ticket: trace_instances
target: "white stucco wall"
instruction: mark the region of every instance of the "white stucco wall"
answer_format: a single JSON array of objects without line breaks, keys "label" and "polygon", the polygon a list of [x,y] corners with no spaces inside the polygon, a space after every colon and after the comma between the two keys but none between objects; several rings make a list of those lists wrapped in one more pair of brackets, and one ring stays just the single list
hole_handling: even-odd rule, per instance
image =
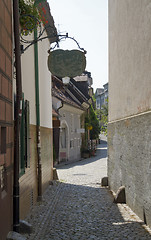
[{"label": "white stucco wall", "polygon": [[[43,127],[52,128],[52,107],[51,88],[51,74],[48,69],[47,65],[48,49],[50,48],[50,44],[48,40],[48,39],[38,42],[38,54],[39,76],[39,91],[40,113],[40,125]],[[30,46],[21,57],[22,65],[22,87],[24,94],[24,98],[28,100],[30,103],[30,123],[35,125],[36,123],[36,116],[35,95],[35,73],[34,52],[34,46]],[[45,34],[42,35],[45,36]]]},{"label": "white stucco wall", "polygon": [[[67,133],[68,133],[67,138],[67,147],[66,149],[67,153],[67,157],[69,161],[75,160],[79,160],[81,156],[80,150],[81,144],[81,133],[77,133],[77,129],[80,129],[80,116],[83,112],[82,110],[75,108],[66,104],[64,104],[62,108],[59,110],[61,125],[61,127],[65,125],[65,122],[68,130]],[[73,146],[71,148],[70,143],[72,141]],[[60,150],[61,151],[62,151],[61,147]]]},{"label": "white stucco wall", "polygon": [[[28,100],[30,103],[30,123],[35,125],[36,123],[36,116],[35,99],[35,75],[34,52],[34,46],[31,46],[22,54],[21,59],[22,79],[22,90],[24,94],[24,99]],[[33,38],[33,35],[32,36]]]},{"label": "white stucco wall", "polygon": [[[40,92],[39,90],[40,102],[40,120],[41,126],[45,127],[52,128],[52,106],[51,87],[51,74],[47,66],[48,51],[50,48],[50,44],[47,38],[41,42],[39,42],[38,45],[38,49],[39,67],[39,86]],[[45,36],[45,34],[42,35]]]},{"label": "white stucco wall", "polygon": [[110,122],[137,114],[147,111],[151,109],[151,0],[113,0],[109,2],[109,120]]}]

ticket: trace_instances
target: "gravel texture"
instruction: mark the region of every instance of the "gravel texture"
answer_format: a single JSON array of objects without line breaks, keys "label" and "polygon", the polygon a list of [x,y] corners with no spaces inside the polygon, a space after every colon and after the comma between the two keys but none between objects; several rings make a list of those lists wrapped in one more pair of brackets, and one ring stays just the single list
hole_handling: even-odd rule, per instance
[{"label": "gravel texture", "polygon": [[101,187],[101,178],[107,175],[107,145],[105,141],[101,141],[101,145],[98,145],[96,156],[94,157],[66,165],[59,166],[57,169],[59,181],[54,181],[53,184],[48,187],[43,197],[43,201],[34,206],[26,220],[33,225],[33,233],[29,235],[25,235],[27,239],[34,240],[94,240],[112,239],[116,240],[119,239],[124,240],[129,239],[144,240],[151,239],[151,229],[144,224],[126,204],[117,204],[113,203],[113,197],[110,191],[106,188]]}]

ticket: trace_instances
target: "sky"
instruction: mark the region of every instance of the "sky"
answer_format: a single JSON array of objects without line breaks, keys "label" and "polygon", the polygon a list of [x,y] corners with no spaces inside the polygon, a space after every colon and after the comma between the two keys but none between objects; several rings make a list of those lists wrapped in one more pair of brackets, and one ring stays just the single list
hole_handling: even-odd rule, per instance
[{"label": "sky", "polygon": [[[83,48],[87,51],[86,58],[87,61],[86,70],[90,72],[93,79],[93,84],[92,86],[94,89],[103,87],[104,84],[108,82],[108,0],[48,0],[50,5],[51,13],[54,19],[57,30],[60,34],[64,34],[67,32],[70,37],[74,37],[79,44],[81,48]],[[68,39],[60,43],[60,48],[65,49],[78,49],[78,47],[73,40]]]}]

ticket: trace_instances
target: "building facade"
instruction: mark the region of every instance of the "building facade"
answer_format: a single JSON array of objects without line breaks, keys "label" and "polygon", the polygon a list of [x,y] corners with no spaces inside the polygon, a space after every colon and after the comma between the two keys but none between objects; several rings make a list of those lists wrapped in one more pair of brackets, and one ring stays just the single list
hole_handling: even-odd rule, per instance
[{"label": "building facade", "polygon": [[60,128],[60,161],[71,161],[80,160],[81,158],[81,144],[82,142],[80,128],[81,130],[81,123],[80,118],[83,113],[84,113],[83,109],[78,108],[71,106],[73,105],[69,106],[68,104],[64,104],[64,106],[60,109],[59,113],[61,117],[60,119],[61,123]]},{"label": "building facade", "polygon": [[[55,142],[54,143],[55,150],[58,148],[58,154],[56,151],[56,155],[58,155],[57,160],[56,158],[58,164],[64,161],[71,161],[80,160],[81,158],[81,146],[82,142],[81,131],[81,115],[83,115],[85,110],[84,109],[81,105],[80,102],[75,102],[79,100],[70,92],[68,87],[64,87],[62,81],[56,77],[53,77],[53,84],[52,93],[53,107],[58,113],[59,118],[59,122],[60,122],[57,128],[56,129],[54,124],[54,128],[56,135],[54,138]],[[58,141],[56,138],[58,132]],[[57,146],[58,143],[58,147]]]},{"label": "building facade", "polygon": [[0,3],[0,30],[1,28],[0,35],[0,239],[5,240],[7,234],[12,228],[13,206],[12,208],[13,196],[13,190],[12,192],[13,186],[13,112],[12,89],[12,69],[13,57],[12,52],[13,54],[12,43],[12,1],[6,1],[2,0]]},{"label": "building facade", "polygon": [[97,88],[95,93],[96,103],[96,109],[101,109],[102,105],[106,104],[106,102],[108,98],[108,83],[107,83],[103,85],[103,88]]},{"label": "building facade", "polygon": [[[56,30],[54,24],[47,1],[42,2],[44,3],[40,3],[43,12],[44,12],[47,25],[51,26],[44,31],[42,37],[45,37],[46,39],[30,46],[21,56],[22,87],[22,112],[21,123],[20,146],[20,177],[19,181],[20,187],[20,218],[24,219],[29,212],[31,208],[36,202],[36,201],[41,199],[43,193],[53,178],[53,138],[52,115],[52,107],[51,84],[51,75],[47,65],[48,51],[53,40],[48,38]],[[26,37],[26,38],[31,40],[37,37],[35,32]],[[26,45],[22,47],[26,48]]]},{"label": "building facade", "polygon": [[109,185],[112,190],[116,192],[120,186],[124,185],[126,193],[126,202],[139,217],[151,226],[151,204],[150,200],[151,196],[151,126],[151,72],[150,64],[151,60],[151,40],[151,19],[150,14],[151,8],[151,4],[150,0],[110,0],[109,3],[109,113],[108,136],[108,169]]},{"label": "building facade", "polygon": [[[26,145],[24,150],[21,145],[21,151],[22,155],[20,160],[22,168],[20,170],[20,217],[23,219],[27,214],[32,206],[36,202],[39,195],[38,191],[39,187],[39,181],[41,181],[41,186],[42,193],[48,185],[50,180],[52,180],[53,155],[52,140],[53,142],[52,121],[52,110],[51,87],[51,75],[47,67],[47,52],[50,46],[49,40],[44,40],[46,41],[38,43],[37,54],[38,66],[35,65],[35,56],[34,52],[35,50],[34,46],[27,50],[22,56],[22,82],[23,100],[24,104],[23,109],[23,125],[21,125],[21,132],[23,129],[23,139],[25,135],[26,139],[22,140],[23,142],[23,146]],[[40,169],[38,169],[38,162],[40,157],[41,164]],[[25,132],[28,127],[29,134],[27,135],[28,139],[27,140],[26,136]],[[38,178],[39,170],[41,171],[41,179]],[[35,78],[35,71],[37,71],[38,79]],[[37,102],[36,98],[37,93],[39,99]],[[26,111],[26,103],[28,103],[28,108]],[[37,137],[39,134],[39,142],[37,142]],[[22,163],[25,158],[26,160],[25,164]],[[28,151],[26,157],[26,147]],[[28,116],[29,120],[26,120]],[[40,150],[40,156],[38,155]]]}]

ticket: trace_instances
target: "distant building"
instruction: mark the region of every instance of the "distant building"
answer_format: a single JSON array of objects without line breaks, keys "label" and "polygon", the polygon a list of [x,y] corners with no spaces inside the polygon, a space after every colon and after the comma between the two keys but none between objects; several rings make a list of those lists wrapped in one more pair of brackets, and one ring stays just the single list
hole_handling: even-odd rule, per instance
[{"label": "distant building", "polygon": [[[80,129],[80,117],[83,112],[84,112],[83,108],[72,99],[64,87],[62,81],[57,78],[58,77],[53,77],[52,98],[53,96],[52,102],[53,100],[53,107],[56,112],[58,112],[60,123],[58,126],[58,128],[54,128],[54,145],[55,151],[58,150],[55,153],[56,157],[56,162],[59,163],[63,161],[73,160],[80,159],[81,136],[81,134],[76,130]],[[56,137],[55,135],[57,135],[56,129],[60,129],[58,131],[58,140],[59,141],[55,142]]]},{"label": "distant building", "polygon": [[81,151],[80,151],[83,141],[83,136],[85,132],[84,125],[83,121],[85,112],[86,112],[90,106],[91,98],[89,94],[89,89],[90,85],[88,82],[88,78],[83,75],[82,77],[82,81],[80,81],[80,76],[77,82],[73,79],[70,79],[68,86],[64,86],[62,80],[54,76],[52,78],[53,85],[52,88],[52,103],[54,111],[54,115],[58,112],[58,117],[54,118],[53,124],[54,128],[54,142],[55,158],[54,164],[56,164],[65,161],[70,161],[79,160],[81,157]]},{"label": "distant building", "polygon": [[91,76],[91,72],[86,71],[84,72],[79,76],[74,77],[74,80],[77,82],[87,82],[88,86],[91,86],[93,84],[93,80]]},{"label": "distant building", "polygon": [[96,109],[101,109],[102,105],[107,103],[106,102],[106,101],[108,97],[108,83],[107,83],[102,86],[105,88],[97,88],[95,93],[96,101]]}]

